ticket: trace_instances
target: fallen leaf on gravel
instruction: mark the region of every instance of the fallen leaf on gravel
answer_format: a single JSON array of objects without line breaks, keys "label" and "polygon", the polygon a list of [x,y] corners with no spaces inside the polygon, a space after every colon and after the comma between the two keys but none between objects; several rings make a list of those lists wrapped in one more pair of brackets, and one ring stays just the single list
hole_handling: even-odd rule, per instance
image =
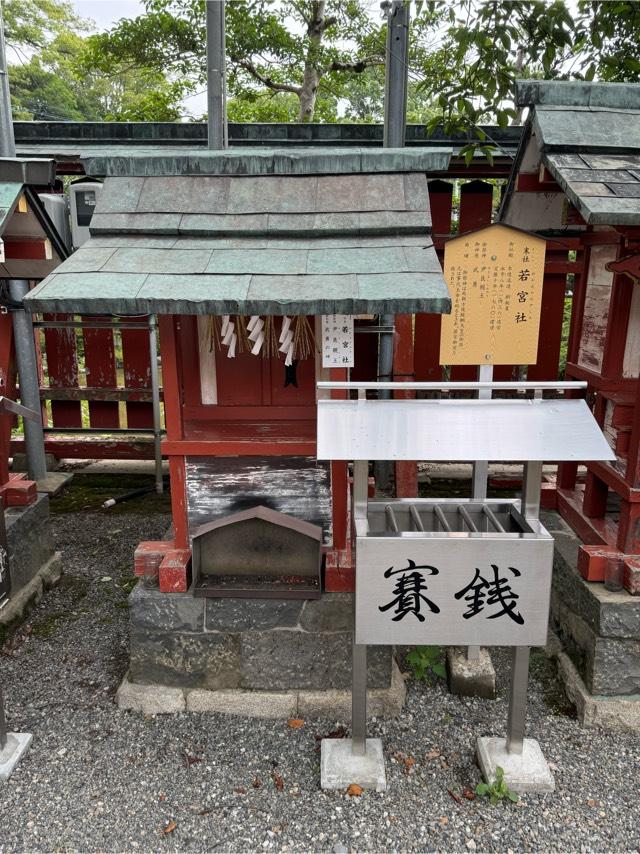
[{"label": "fallen leaf on gravel", "polygon": [[159,801],[165,801],[166,799],[166,795],[162,792],[160,792],[159,795]]},{"label": "fallen leaf on gravel", "polygon": [[252,787],[257,789],[258,788],[262,787],[262,782],[260,778],[256,776],[253,780],[252,783]]},{"label": "fallen leaf on gravel", "polygon": [[304,724],[304,719],[289,719],[287,723],[289,728],[293,729],[297,729],[301,728]]},{"label": "fallen leaf on gravel", "polygon": [[275,787],[281,792],[284,788],[284,781],[281,775],[274,771],[273,778]]},{"label": "fallen leaf on gravel", "polygon": [[443,816],[438,819],[438,821],[441,826],[445,826],[449,823],[449,819],[445,816]]},{"label": "fallen leaf on gravel", "polygon": [[234,790],[235,793],[238,794],[242,795],[246,794],[246,789],[242,787],[235,787]]},{"label": "fallen leaf on gravel", "polygon": [[416,763],[415,758],[409,756],[404,759],[405,773],[410,773],[413,767]]},{"label": "fallen leaf on gravel", "polygon": [[475,800],[476,796],[475,792],[468,788],[469,787],[464,787],[462,791],[462,794],[464,798],[471,801]]},{"label": "fallen leaf on gravel", "polygon": [[441,752],[437,749],[433,749],[428,752],[427,751],[426,758],[428,760],[433,760],[439,757]]},{"label": "fallen leaf on gravel", "polygon": [[451,789],[447,789],[449,795],[459,804],[463,803],[462,802],[462,798],[456,793],[452,790]]},{"label": "fallen leaf on gravel", "polygon": [[173,820],[167,824],[165,828],[163,828],[163,833],[165,834],[169,834],[173,832],[176,828],[177,826],[177,822]]},{"label": "fallen leaf on gravel", "polygon": [[199,815],[202,816],[204,816],[210,814],[212,811],[212,809],[206,808],[208,809],[203,809],[199,811]]},{"label": "fallen leaf on gravel", "polygon": [[183,763],[185,767],[190,768],[194,764],[202,762],[202,758],[190,755],[185,751],[183,755]]},{"label": "fallen leaf on gravel", "polygon": [[587,799],[587,804],[588,806],[593,808],[597,806],[597,801],[591,798]]},{"label": "fallen leaf on gravel", "polygon": [[363,788],[357,784],[351,783],[347,789],[347,795],[353,797],[360,796],[363,792]]}]

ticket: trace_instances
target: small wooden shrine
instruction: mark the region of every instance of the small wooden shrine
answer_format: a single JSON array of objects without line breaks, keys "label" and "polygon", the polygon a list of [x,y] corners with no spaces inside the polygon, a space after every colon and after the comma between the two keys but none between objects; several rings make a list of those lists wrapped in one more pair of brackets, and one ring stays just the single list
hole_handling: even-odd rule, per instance
[{"label": "small wooden shrine", "polygon": [[[501,221],[546,235],[549,246],[570,237],[577,238],[576,249],[585,260],[575,276],[565,378],[587,380],[596,418],[617,456],[613,462],[590,462],[584,483],[577,481],[577,466],[564,464],[558,470],[557,508],[586,543],[609,548],[610,553],[637,555],[640,551],[640,407],[637,400],[640,371],[640,149],[640,85],[551,82],[518,83],[517,104],[530,110],[515,169],[502,206]],[[583,552],[580,569],[589,580],[602,580],[603,554],[599,548]],[[640,592],[640,573],[628,567],[628,586],[634,584]]]},{"label": "small wooden shrine", "polygon": [[[91,239],[28,296],[31,312],[63,312],[86,315],[158,315],[159,323],[166,433],[162,452],[169,458],[174,537],[164,542],[143,542],[136,554],[136,572],[157,566],[162,592],[185,592],[190,588],[193,535],[204,525],[212,537],[211,523],[238,514],[247,525],[246,511],[263,507],[262,524],[272,524],[279,513],[319,527],[326,563],[337,567],[336,554],[350,549],[348,464],[316,462],[316,381],[349,378],[352,316],[422,312],[448,312],[451,304],[432,241],[426,172],[446,170],[450,150],[412,149],[376,149],[196,151],[168,157],[131,154],[87,159],[86,174],[107,179],[91,224]],[[345,325],[344,353],[320,340],[323,320]],[[288,527],[288,537],[304,536]]]}]

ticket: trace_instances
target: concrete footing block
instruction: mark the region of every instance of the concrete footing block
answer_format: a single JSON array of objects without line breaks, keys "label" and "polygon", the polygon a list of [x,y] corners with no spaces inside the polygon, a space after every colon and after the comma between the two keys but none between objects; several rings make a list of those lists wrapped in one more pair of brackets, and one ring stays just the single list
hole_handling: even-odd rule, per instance
[{"label": "concrete footing block", "polygon": [[[351,692],[347,690],[303,691],[290,690],[281,692],[239,689],[220,689],[214,690],[168,687],[156,683],[146,684],[132,682],[128,672],[116,693],[116,702],[120,709],[129,709],[149,714],[159,714],[185,711],[204,713],[213,713],[272,719],[286,719],[294,717],[311,718],[327,718],[347,720],[351,717]],[[368,694],[368,711],[371,716],[381,718],[395,717],[401,713],[406,695],[406,685],[397,665],[393,661],[391,685],[387,688],[369,689]]]},{"label": "concrete footing block", "polygon": [[519,794],[553,792],[555,788],[555,781],[537,740],[525,738],[522,753],[511,753],[507,751],[505,738],[483,737],[477,739],[477,757],[479,766],[486,783],[495,781],[497,768],[501,767],[504,772],[504,780],[510,788]]},{"label": "concrete footing block", "polygon": [[182,689],[156,685],[148,685],[132,683],[126,675],[119,687],[116,696],[116,703],[120,709],[137,711],[146,714],[167,714],[186,711],[186,699]]},{"label": "concrete footing block", "polygon": [[295,693],[279,692],[257,692],[234,690],[225,690],[211,691],[195,689],[186,694],[186,710],[192,712],[231,714],[241,714],[248,717],[279,719],[294,718],[297,714],[297,698]]},{"label": "concrete footing block", "polygon": [[372,789],[379,792],[386,791],[386,776],[382,745],[381,739],[366,739],[366,755],[355,755],[352,751],[352,739],[323,739],[321,743],[321,789],[346,789],[352,784],[356,784],[364,789]]},{"label": "concrete footing block", "polygon": [[480,648],[478,660],[467,660],[466,648],[460,647],[452,647],[447,649],[447,669],[449,689],[452,694],[490,699],[496,699],[496,675],[489,651],[485,648]]},{"label": "concrete footing block", "polygon": [[8,780],[16,766],[28,749],[32,739],[32,734],[28,733],[10,733],[7,734],[7,741],[4,748],[0,752],[0,782],[4,782]]}]

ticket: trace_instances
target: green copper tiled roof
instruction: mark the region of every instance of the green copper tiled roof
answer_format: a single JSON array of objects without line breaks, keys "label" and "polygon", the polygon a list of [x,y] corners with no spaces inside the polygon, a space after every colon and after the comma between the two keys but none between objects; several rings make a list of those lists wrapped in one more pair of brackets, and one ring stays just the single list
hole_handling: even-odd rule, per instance
[{"label": "green copper tiled roof", "polygon": [[299,175],[162,175],[107,178],[91,224],[92,238],[27,297],[32,311],[129,314],[139,312],[209,314],[294,314],[428,312],[450,312],[450,299],[433,246],[426,176],[420,170],[317,175],[315,166]]},{"label": "green copper tiled roof", "polygon": [[[517,163],[521,161],[525,149],[534,141],[538,148],[540,160],[548,169],[588,225],[640,225],[640,85],[557,81],[519,81],[516,87],[516,103],[531,110]],[[506,195],[507,204],[513,189],[513,177]]]},{"label": "green copper tiled roof", "polygon": [[325,175],[388,172],[422,172],[447,170],[453,149],[444,147],[380,148],[344,148],[330,147],[321,149],[245,147],[240,149],[210,150],[205,148],[173,149],[160,153],[132,147],[128,149],[117,149],[117,154],[83,156],[86,174],[94,176],[119,176],[252,175]]}]

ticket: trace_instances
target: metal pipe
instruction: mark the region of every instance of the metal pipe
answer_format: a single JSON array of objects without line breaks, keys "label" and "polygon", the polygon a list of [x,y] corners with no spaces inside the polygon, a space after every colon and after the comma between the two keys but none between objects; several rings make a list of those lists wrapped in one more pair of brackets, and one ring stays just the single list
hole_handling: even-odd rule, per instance
[{"label": "metal pipe", "polygon": [[408,65],[408,40],[410,5],[402,0],[393,0],[390,5],[388,2],[380,4],[384,12],[388,10],[385,64],[385,85],[384,128],[383,147],[403,147],[405,143]]},{"label": "metal pipe", "polygon": [[511,680],[509,701],[506,745],[508,753],[522,754],[525,731],[528,675],[529,661],[529,647],[514,647],[512,651]]},{"label": "metal pipe", "polygon": [[496,530],[501,533],[506,533],[504,528],[491,509],[485,504],[482,508],[483,512],[487,517],[490,521]]},{"label": "metal pipe", "polygon": [[[41,413],[38,370],[36,358],[34,334],[31,317],[22,307],[12,312],[15,353],[22,405],[37,413]],[[45,480],[47,475],[43,428],[41,417],[36,421],[25,419],[23,425],[26,444],[27,469],[29,478],[35,481]],[[24,297],[29,292],[29,284],[27,280],[19,279],[8,279],[10,299],[22,306]]]},{"label": "metal pipe", "polygon": [[16,153],[8,73],[7,66],[3,16],[2,11],[2,5],[0,2],[0,157],[15,157]]},{"label": "metal pipe", "polygon": [[409,508],[410,515],[416,527],[416,531],[423,532],[425,531],[423,523],[416,506],[412,504]]},{"label": "metal pipe", "polygon": [[148,329],[148,323],[140,322],[126,322],[122,323],[118,322],[100,321],[33,321],[34,328],[55,329],[80,328],[101,329]]},{"label": "metal pipe", "polygon": [[368,461],[364,460],[355,460],[353,467],[353,506],[354,520],[366,520],[368,508]]},{"label": "metal pipe", "polygon": [[387,525],[394,533],[399,533],[399,529],[396,518],[395,513],[391,505],[385,505],[385,514]]},{"label": "metal pipe", "polygon": [[443,528],[445,532],[451,532],[451,527],[444,513],[439,505],[434,505],[434,512],[438,520]]},{"label": "metal pipe", "polygon": [[225,45],[225,15],[224,0],[206,0],[207,67],[207,98],[208,148],[215,150],[227,149],[228,145],[228,135],[226,113]]},{"label": "metal pipe", "polygon": [[[404,147],[405,140],[408,67],[408,33],[410,6],[405,0],[393,0],[390,5],[386,2],[382,4],[383,11],[388,11],[385,63],[385,94],[383,147]],[[393,332],[384,332],[379,335],[378,364],[378,378],[390,378],[393,374],[394,338]],[[390,460],[381,460],[373,462],[376,481],[380,489],[388,489],[391,483],[394,466]],[[394,314],[384,314],[379,317],[379,326],[392,328],[395,320]],[[380,399],[390,399],[391,395],[383,389],[380,395]]]},{"label": "metal pipe", "polygon": [[139,434],[144,435],[149,434],[153,435],[155,431],[154,428],[113,428],[109,427],[105,428],[72,428],[50,427],[41,428],[44,433],[53,434],[67,434],[72,435],[95,434],[99,435],[118,434]]},{"label": "metal pipe", "polygon": [[459,513],[471,531],[477,533],[479,529],[478,529],[467,510],[463,505],[459,505],[457,509]]},{"label": "metal pipe", "polygon": [[362,756],[366,754],[367,692],[367,646],[353,642],[352,648],[352,754]]},{"label": "metal pipe", "polygon": [[161,421],[160,396],[158,368],[157,333],[157,319],[155,315],[150,315],[149,320],[150,373],[152,396],[152,402],[154,433],[155,479],[156,494],[163,494],[163,482],[161,442],[163,433]]},{"label": "metal pipe", "polygon": [[587,381],[542,381],[538,382],[530,381],[499,381],[483,382],[479,381],[459,382],[382,382],[365,381],[361,382],[351,381],[318,381],[316,385],[320,389],[345,390],[381,390],[449,391],[476,391],[486,388],[493,390],[578,390],[587,388]]}]

